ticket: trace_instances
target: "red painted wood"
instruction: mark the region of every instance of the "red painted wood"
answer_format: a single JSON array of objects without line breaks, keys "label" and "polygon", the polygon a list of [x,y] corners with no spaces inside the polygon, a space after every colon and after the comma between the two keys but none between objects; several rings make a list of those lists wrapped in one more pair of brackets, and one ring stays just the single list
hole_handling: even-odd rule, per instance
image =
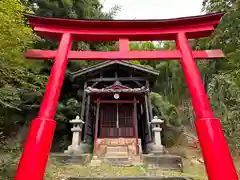
[{"label": "red painted wood", "polygon": [[59,39],[62,33],[71,33],[74,40],[97,41],[117,41],[121,38],[127,38],[131,41],[164,40],[175,40],[177,33],[182,32],[187,32],[188,38],[196,38],[209,36],[219,23],[220,19],[225,14],[221,13],[215,13],[213,14],[191,17],[180,18],[167,20],[148,20],[116,21],[112,20],[108,21],[94,20],[73,20],[67,19],[51,18],[39,17],[31,15],[26,15],[29,22],[32,26],[35,32],[44,37],[54,39]]},{"label": "red painted wood", "polygon": [[118,41],[120,37],[127,37],[131,41],[137,41],[170,40],[175,40],[176,36],[178,32],[187,32],[189,39],[197,38],[201,38],[209,36],[214,31],[215,27],[212,25],[202,25],[200,26],[188,26],[190,27],[184,26],[179,27],[176,30],[176,27],[172,27],[161,29],[147,29],[149,28],[131,30],[125,29],[120,29],[122,30],[116,29],[117,30],[109,29],[95,29],[94,31],[90,29],[69,29],[53,27],[38,26],[34,27],[34,31],[40,36],[44,37],[48,39],[59,40],[61,34],[68,33],[72,34],[75,41]]},{"label": "red painted wood", "polygon": [[134,128],[133,124],[134,120],[133,111],[133,104],[120,104],[118,105],[119,113],[119,137],[125,137],[129,138],[129,137],[133,138],[134,136]]},{"label": "red painted wood", "polygon": [[133,123],[135,135],[136,145],[136,155],[140,154],[139,153],[139,149],[138,138],[138,127],[137,112],[137,105],[138,104],[134,103],[133,112]]},{"label": "red painted wood", "polygon": [[122,137],[127,138],[134,137],[133,118],[133,105],[131,104],[118,104],[118,110],[119,116],[118,114],[119,120],[119,127],[117,127],[117,105],[105,104],[101,106],[101,122],[100,137],[103,138],[117,138]]},{"label": "red painted wood", "polygon": [[188,88],[192,98],[192,102],[195,112],[197,120],[196,121],[196,129],[198,134],[199,140],[202,150],[206,168],[208,174],[209,180],[227,180],[225,179],[233,180],[237,180],[238,178],[228,147],[224,134],[221,127],[219,119],[215,118],[202,82],[199,71],[193,57],[192,51],[189,44],[185,33],[179,33],[177,37],[177,46],[181,53],[182,57],[181,63],[184,74]]},{"label": "red painted wood", "polygon": [[98,98],[97,105],[96,119],[95,122],[95,128],[94,143],[94,151],[95,153],[98,148],[98,141],[97,143],[98,135],[98,130],[99,118],[100,104],[99,100]]},{"label": "red painted wood", "polygon": [[64,77],[64,75],[68,61],[67,57],[72,43],[71,34],[63,34],[55,60],[54,64],[52,68],[48,83],[46,89],[40,109],[39,113],[37,118],[32,121],[27,139],[25,143],[24,148],[15,177],[15,180],[25,180],[30,179],[39,180],[43,180],[46,166],[48,158],[48,154],[50,151],[52,141],[55,129],[56,123],[53,119],[55,115],[56,109],[58,104],[58,100]]},{"label": "red painted wood", "polygon": [[[166,51],[130,51],[122,53],[123,52],[107,52],[85,51],[71,51],[68,56],[69,60],[134,60],[147,60],[145,59],[152,60],[165,60],[180,59],[181,57],[180,51],[176,50],[172,51]],[[25,56],[26,58],[31,59],[53,59],[56,55],[57,51],[47,50],[28,50]],[[220,50],[204,50],[200,51],[193,51],[193,55],[195,59],[208,59],[225,58],[224,53]]]},{"label": "red painted wood", "polygon": [[180,60],[183,71],[188,88],[190,93],[192,97],[192,101],[196,116],[197,119],[206,118],[210,118],[214,117],[208,98],[205,92],[203,84],[201,80],[200,73],[197,66],[193,56],[192,51],[185,33],[180,33],[177,37],[177,46],[180,51],[182,55],[182,59]]},{"label": "red painted wood", "polygon": [[117,112],[116,105],[106,104],[101,104],[101,110],[102,108],[101,115],[101,122],[100,137],[103,138],[116,138],[118,136],[117,121]]},{"label": "red painted wood", "polygon": [[221,17],[225,14],[222,12],[218,13],[211,13],[203,15],[196,16],[184,17],[169,19],[160,19],[138,20],[102,20],[96,19],[94,20],[74,19],[52,18],[37,16],[30,14],[25,14],[25,17],[28,19],[29,23],[33,26],[40,25],[47,25],[64,26],[76,28],[78,27],[82,27],[84,28],[89,27],[93,29],[98,28],[119,28],[117,29],[124,28],[129,28],[127,29],[135,28],[133,29],[140,28],[147,28],[145,27],[151,28],[155,28],[161,26],[161,27],[172,26],[178,27],[179,25],[200,24],[204,22],[208,22],[209,23],[217,21],[216,23],[220,21]]},{"label": "red painted wood", "polygon": [[119,137],[124,137],[129,138],[134,137],[134,130],[133,129],[135,128],[131,127],[120,127],[119,130]]},{"label": "red painted wood", "polygon": [[106,127],[102,127],[101,130],[101,136],[99,137],[104,138],[121,138],[119,137],[126,138],[134,138],[134,128],[132,127],[126,127],[116,128]]},{"label": "red painted wood", "polygon": [[126,38],[120,38],[119,41],[119,51],[122,51],[120,52],[125,51],[123,52],[129,51],[129,40]]},{"label": "red painted wood", "polygon": [[39,117],[53,119],[55,115],[56,109],[58,105],[58,100],[61,90],[62,85],[64,78],[65,73],[68,62],[68,54],[71,48],[72,42],[71,35],[69,34],[64,34],[61,41],[59,45],[58,53],[57,53],[55,58],[55,62],[51,70],[51,72],[44,96],[44,97],[41,104],[39,112]]},{"label": "red painted wood", "polygon": [[13,179],[18,180],[32,179],[37,180],[43,180],[46,167],[48,159],[48,155],[50,151],[54,133],[56,125],[56,121],[51,119],[35,118],[31,123],[27,138],[24,145],[24,149],[20,159],[15,178]]},{"label": "red painted wood", "polygon": [[104,117],[104,113],[103,115],[104,111],[104,109],[100,104],[100,138],[102,138],[102,129],[104,124],[103,123]]},{"label": "red painted wood", "polygon": [[234,164],[232,160],[231,154],[229,151],[228,145],[226,140],[224,136],[224,133],[221,126],[220,120],[216,118],[204,118],[202,119],[197,119],[195,122],[197,132],[199,140],[200,145],[202,149],[202,154],[204,159],[207,172],[209,180],[239,180]]}]

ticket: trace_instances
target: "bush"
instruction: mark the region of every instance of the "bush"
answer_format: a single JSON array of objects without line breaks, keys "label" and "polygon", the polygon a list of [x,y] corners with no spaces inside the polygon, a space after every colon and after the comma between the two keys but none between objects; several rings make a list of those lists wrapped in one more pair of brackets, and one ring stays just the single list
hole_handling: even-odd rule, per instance
[{"label": "bush", "polygon": [[163,142],[167,147],[175,145],[175,144],[178,140],[178,139],[183,132],[184,128],[182,124],[182,122],[180,118],[179,113],[176,106],[175,106],[168,101],[164,99],[163,98],[160,94],[152,92],[151,95],[151,100],[153,108],[153,114],[164,120],[163,129],[163,139],[164,141]]},{"label": "bush", "polygon": [[[14,178],[20,155],[20,147],[21,147],[18,143],[17,145],[16,143],[14,147],[10,147],[8,141],[6,140],[5,142],[1,142],[0,147],[1,147],[0,152],[0,179],[3,180],[11,180]],[[13,140],[9,140],[9,142],[11,141]]]},{"label": "bush", "polygon": [[210,82],[208,90],[208,93],[211,99],[213,109],[216,114],[217,117],[220,118],[222,126],[230,147],[232,151],[236,152],[240,152],[240,115],[239,111],[240,103],[240,90],[236,83],[234,81],[235,78],[233,79],[230,74],[219,74],[214,76],[212,81]]}]

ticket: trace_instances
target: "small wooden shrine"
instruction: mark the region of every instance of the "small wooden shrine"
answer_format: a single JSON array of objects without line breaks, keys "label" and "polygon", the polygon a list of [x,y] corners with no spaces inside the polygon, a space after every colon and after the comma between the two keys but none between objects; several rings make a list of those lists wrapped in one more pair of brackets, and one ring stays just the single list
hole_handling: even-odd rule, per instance
[{"label": "small wooden shrine", "polygon": [[[150,90],[159,74],[158,71],[125,61],[107,61],[76,72],[72,74],[72,80],[76,83],[84,82],[84,93],[82,102],[81,117],[84,122],[81,140],[83,144],[93,144],[94,154],[103,156],[111,151],[120,151],[125,148],[127,152],[131,152],[132,155],[140,154],[146,149],[146,145],[152,141],[152,134],[150,126],[151,121],[153,118],[150,97]],[[118,147],[114,149],[113,146]]]}]

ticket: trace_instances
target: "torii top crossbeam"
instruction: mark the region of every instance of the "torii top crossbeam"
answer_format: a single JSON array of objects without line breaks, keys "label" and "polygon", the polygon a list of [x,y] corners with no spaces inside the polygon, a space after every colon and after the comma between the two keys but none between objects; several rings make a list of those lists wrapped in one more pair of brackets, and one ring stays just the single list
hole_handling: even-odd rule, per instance
[{"label": "torii top crossbeam", "polygon": [[[162,60],[181,59],[180,51],[129,51],[129,41],[165,40],[176,40],[178,34],[182,32],[185,33],[188,39],[205,37],[209,36],[219,23],[221,18],[225,13],[214,13],[200,16],[187,17],[167,20],[79,20],[41,17],[28,14],[26,16],[34,31],[39,35],[45,38],[60,40],[62,35],[63,34],[67,33],[71,34],[73,40],[80,41],[119,41],[119,51],[110,52],[82,51],[73,51],[69,52],[68,57],[69,60],[129,60],[133,59],[138,60]],[[221,50],[209,50],[205,51],[193,51],[194,58],[199,59],[207,59],[222,58],[224,56]],[[57,52],[53,51],[29,50],[26,55],[27,58],[40,59],[54,59]]]},{"label": "torii top crossbeam", "polygon": [[[196,128],[198,135],[209,180],[238,180],[238,178],[219,119],[215,118],[202,82],[200,74],[194,58],[206,59],[213,58],[220,58],[224,56],[221,50],[201,51],[192,51],[188,39],[207,37],[214,31],[224,13],[214,13],[205,15],[166,20],[79,20],[39,17],[27,14],[26,16],[33,29],[36,33],[44,38],[59,40],[59,45],[57,51],[31,50],[27,52],[26,57],[36,59],[54,59],[54,62],[46,89],[37,118],[33,120],[30,129],[16,175],[15,180],[25,180],[30,179],[39,180],[43,180],[46,165],[56,124],[54,118],[63,81],[68,61],[72,59],[77,60],[132,60],[136,59],[141,60],[166,60],[179,59],[188,88],[192,98],[192,102],[196,116]],[[119,51],[109,52],[75,51],[71,51],[72,43],[73,39],[75,41],[119,41]],[[129,51],[129,41],[147,41],[149,40],[175,40],[176,44],[177,50],[173,51]]]},{"label": "torii top crossbeam", "polygon": [[29,22],[32,26],[34,31],[41,36],[48,38],[60,40],[61,34],[66,33],[72,34],[73,40],[88,41],[117,41],[121,38],[126,38],[131,41],[138,41],[161,40],[175,40],[177,33],[181,32],[185,32],[188,38],[188,39],[205,37],[209,36],[219,23],[221,18],[225,13],[214,13],[205,15],[172,19],[162,20],[76,20],[70,19],[50,18],[40,17],[32,15],[27,14],[26,16]]}]

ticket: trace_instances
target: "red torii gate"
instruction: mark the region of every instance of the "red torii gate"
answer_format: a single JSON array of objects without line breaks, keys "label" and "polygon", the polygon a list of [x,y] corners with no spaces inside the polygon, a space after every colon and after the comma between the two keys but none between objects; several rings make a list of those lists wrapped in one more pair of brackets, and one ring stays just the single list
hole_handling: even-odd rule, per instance
[{"label": "red torii gate", "polygon": [[[29,22],[37,34],[45,38],[55,39],[60,41],[58,50],[54,51],[36,50],[29,50],[26,54],[26,58],[39,59],[55,59],[38,116],[32,122],[15,178],[17,180],[42,180],[48,158],[56,124],[54,118],[68,60],[130,60],[134,59],[141,60],[164,60],[179,59],[181,64],[191,97],[197,120],[195,122],[198,135],[208,176],[210,180],[237,180],[238,178],[219,119],[215,118],[201,80],[199,71],[194,59],[212,59],[225,57],[221,50],[199,51],[192,51],[187,39],[201,38],[209,36],[215,29],[224,13],[214,13],[205,15],[167,20],[77,20],[39,17],[32,15],[26,15]],[[115,52],[99,52],[71,51],[72,40],[79,41],[119,41],[119,51]],[[176,40],[177,50],[173,51],[129,51],[129,41],[148,41],[151,40]]]}]

